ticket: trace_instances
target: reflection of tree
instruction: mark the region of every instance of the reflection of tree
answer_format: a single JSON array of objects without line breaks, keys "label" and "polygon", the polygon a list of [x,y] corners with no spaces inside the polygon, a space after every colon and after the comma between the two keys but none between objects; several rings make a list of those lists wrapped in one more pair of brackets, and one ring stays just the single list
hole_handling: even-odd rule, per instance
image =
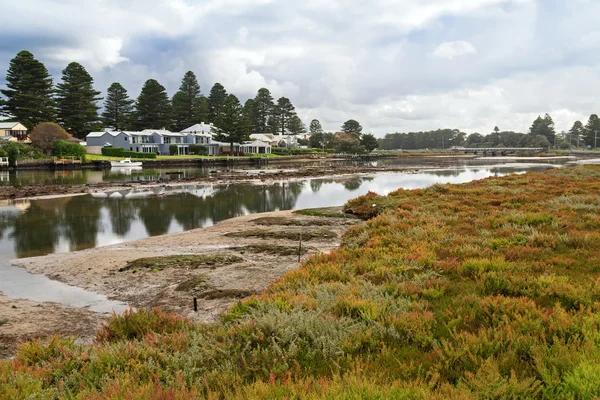
[{"label": "reflection of tree", "polygon": [[18,216],[14,222],[14,229],[11,237],[14,241],[14,246],[17,257],[21,258],[41,255],[54,252],[55,247],[59,241],[60,234],[59,229],[60,226],[57,208],[65,205],[57,202],[54,207],[49,207],[43,204],[43,200],[31,202],[31,206],[22,214]]},{"label": "reflection of tree", "polygon": [[136,215],[137,209],[132,201],[124,199],[111,199],[106,201],[105,205],[108,210],[113,233],[123,238],[130,231],[132,222],[136,219]]},{"label": "reflection of tree", "polygon": [[[249,213],[257,213],[282,209],[293,209],[306,182],[286,182],[269,185],[235,184],[217,187],[213,192],[200,197],[190,192],[176,195],[151,197],[139,199],[96,198],[89,196],[81,196],[32,201],[30,207],[21,214],[15,215],[11,219],[10,214],[0,214],[0,235],[14,225],[15,229],[11,236],[15,243],[15,251],[18,257],[36,256],[54,252],[61,238],[68,242],[70,250],[79,250],[96,246],[98,233],[104,224],[109,226],[109,232],[122,237],[128,234],[134,221],[139,218],[150,237],[167,233],[173,220],[177,221],[184,230],[200,228],[209,224]],[[106,207],[108,219],[103,221],[102,207]]]},{"label": "reflection of tree", "polygon": [[146,199],[134,200],[135,206],[140,208],[138,214],[140,219],[144,225],[149,236],[154,236],[166,234],[171,224],[174,210],[170,207],[176,204],[172,201],[174,197],[151,197]]},{"label": "reflection of tree", "polygon": [[360,188],[360,187],[362,183],[362,180],[359,176],[358,178],[354,178],[352,179],[346,180],[343,182],[343,186],[349,191],[354,191]]},{"label": "reflection of tree", "polygon": [[60,209],[60,217],[64,236],[69,242],[71,251],[75,251],[93,247],[96,245],[96,240],[100,225],[102,202],[98,199],[91,197],[76,196],[72,198],[68,204]]},{"label": "reflection of tree", "polygon": [[465,169],[449,169],[447,170],[438,170],[424,171],[425,174],[434,175],[440,177],[454,177],[458,176],[465,171],[463,170]]},{"label": "reflection of tree", "polygon": [[3,211],[1,212],[0,213],[0,239],[1,241],[4,237],[5,233],[10,227],[14,225],[15,221],[19,214],[11,211]]}]

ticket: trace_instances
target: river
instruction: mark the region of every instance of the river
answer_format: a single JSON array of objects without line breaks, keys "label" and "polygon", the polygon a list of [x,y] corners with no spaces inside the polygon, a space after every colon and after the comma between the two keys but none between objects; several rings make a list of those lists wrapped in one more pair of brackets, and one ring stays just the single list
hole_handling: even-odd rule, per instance
[{"label": "river", "polygon": [[194,184],[158,187],[154,189],[115,191],[98,194],[23,201],[0,208],[0,260],[6,260],[74,251],[211,226],[219,221],[252,213],[343,205],[346,201],[372,191],[383,195],[400,188],[411,189],[427,187],[435,183],[463,183],[488,177],[551,168],[552,164],[503,164],[482,166],[459,166],[437,170],[423,170],[417,173],[385,173],[349,177],[323,178],[291,180],[267,184],[235,183],[226,185]]}]

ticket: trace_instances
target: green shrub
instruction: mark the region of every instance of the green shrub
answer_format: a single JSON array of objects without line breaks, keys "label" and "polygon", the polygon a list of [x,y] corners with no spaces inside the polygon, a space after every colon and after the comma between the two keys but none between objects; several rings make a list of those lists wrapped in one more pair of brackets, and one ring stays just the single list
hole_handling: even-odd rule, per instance
[{"label": "green shrub", "polygon": [[171,314],[158,310],[150,310],[142,309],[135,312],[131,310],[125,312],[121,315],[113,314],[111,318],[106,322],[98,332],[96,336],[96,342],[101,343],[114,342],[124,340],[140,339],[150,333],[163,334],[170,334],[187,330],[190,325],[188,320],[176,314]]},{"label": "green shrub", "polygon": [[78,143],[69,142],[67,141],[60,140],[55,142],[54,146],[53,155],[58,157],[69,156],[78,157],[85,161],[86,153],[86,149]]},{"label": "green shrub", "polygon": [[178,147],[176,145],[172,144],[170,145],[169,146],[169,152],[171,156],[174,156],[178,154]]},{"label": "green shrub", "polygon": [[206,146],[195,144],[193,144],[189,146],[189,148],[190,152],[196,155],[200,155],[204,156],[208,155],[208,149]]}]

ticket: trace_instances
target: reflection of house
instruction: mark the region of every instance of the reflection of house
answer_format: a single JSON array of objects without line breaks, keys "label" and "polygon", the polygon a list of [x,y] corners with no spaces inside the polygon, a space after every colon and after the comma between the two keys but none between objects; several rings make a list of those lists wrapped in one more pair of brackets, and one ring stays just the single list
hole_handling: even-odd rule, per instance
[{"label": "reflection of house", "polygon": [[215,155],[245,152],[253,154],[271,153],[271,144],[258,141],[242,145],[235,143],[232,150],[229,143],[223,143],[213,140],[212,134],[217,130],[213,126],[201,123],[193,126],[181,132],[172,132],[165,130],[155,130],[149,129],[138,132],[130,131],[116,131],[94,132],[87,135],[86,139],[88,152],[94,154],[100,154],[103,147],[123,148],[130,151],[166,155],[170,154],[170,146],[176,146],[178,155],[190,155],[190,145],[201,145],[208,148],[208,155]]},{"label": "reflection of house", "polygon": [[25,126],[18,122],[0,122],[0,138],[5,140],[16,141],[30,142],[27,129]]}]

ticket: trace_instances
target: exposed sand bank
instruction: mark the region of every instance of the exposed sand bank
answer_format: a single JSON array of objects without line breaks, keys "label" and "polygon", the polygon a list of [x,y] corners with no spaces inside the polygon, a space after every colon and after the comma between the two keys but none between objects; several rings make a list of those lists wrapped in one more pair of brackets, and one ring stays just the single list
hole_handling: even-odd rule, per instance
[{"label": "exposed sand bank", "polygon": [[[303,259],[310,254],[329,251],[338,246],[342,234],[352,225],[360,221],[350,219],[301,216],[288,210],[249,215],[227,220],[210,227],[177,234],[158,236],[132,242],[76,252],[16,260],[11,263],[31,273],[44,275],[67,284],[105,295],[110,299],[125,302],[133,307],[160,308],[186,315],[195,321],[212,322],[236,300],[262,291],[286,272],[298,267],[298,240],[283,237],[303,232],[303,245],[307,252],[302,254]],[[48,336],[54,333],[68,334],[89,339],[105,315],[52,303],[36,303],[25,300],[12,300],[0,295],[0,321],[7,320],[0,328],[0,338],[10,338],[12,344],[0,356],[9,354],[17,340]],[[225,265],[204,265],[199,267],[139,268],[127,268],[128,262],[142,258],[182,254],[201,254],[209,256],[238,256],[238,261]],[[245,246],[252,246],[274,251],[256,253]],[[193,297],[198,297],[198,313],[193,312]],[[263,237],[232,237],[241,232],[243,236],[256,234]],[[311,235],[318,236],[305,240]],[[10,308],[14,304],[18,309]]]}]

